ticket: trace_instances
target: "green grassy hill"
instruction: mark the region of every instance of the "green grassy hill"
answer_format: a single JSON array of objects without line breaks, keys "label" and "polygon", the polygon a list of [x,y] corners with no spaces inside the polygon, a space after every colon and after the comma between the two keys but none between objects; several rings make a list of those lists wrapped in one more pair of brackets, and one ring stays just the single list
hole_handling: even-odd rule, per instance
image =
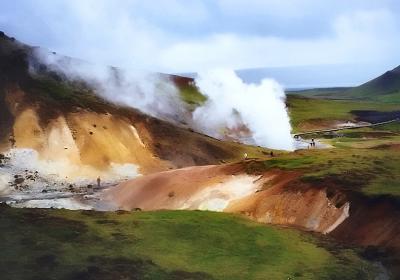
[{"label": "green grassy hill", "polygon": [[364,99],[377,100],[387,102],[400,102],[400,66],[395,68],[372,80],[357,87],[344,91],[340,95],[348,96],[352,98],[359,99]]},{"label": "green grassy hill", "polygon": [[351,88],[319,88],[307,90],[288,92],[291,94],[296,94],[308,97],[331,99],[350,99],[361,100],[376,101],[388,103],[400,103],[400,66],[399,66],[385,73],[378,77],[359,86]]},{"label": "green grassy hill", "polygon": [[0,207],[0,256],[0,271],[2,279],[159,279],[336,279],[374,279],[375,269],[371,264],[361,259],[353,249],[335,245],[328,240],[322,241],[296,230],[258,224],[233,215],[209,212],[191,211],[130,212],[104,213],[106,212],[26,209],[14,209],[5,207]]}]

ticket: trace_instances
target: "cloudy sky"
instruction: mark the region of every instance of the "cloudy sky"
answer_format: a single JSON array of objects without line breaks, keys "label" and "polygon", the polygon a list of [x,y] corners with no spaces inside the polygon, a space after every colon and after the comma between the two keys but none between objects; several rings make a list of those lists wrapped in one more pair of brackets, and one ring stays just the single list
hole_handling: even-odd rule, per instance
[{"label": "cloudy sky", "polygon": [[285,67],[319,65],[357,65],[360,70],[366,65],[376,72],[400,64],[400,2],[395,0],[189,0],[159,0],[155,1],[141,0],[2,0],[0,14],[0,29],[22,41],[34,45],[39,45],[63,54],[105,64],[131,68],[168,72],[190,72],[219,67],[238,69],[264,67]]}]

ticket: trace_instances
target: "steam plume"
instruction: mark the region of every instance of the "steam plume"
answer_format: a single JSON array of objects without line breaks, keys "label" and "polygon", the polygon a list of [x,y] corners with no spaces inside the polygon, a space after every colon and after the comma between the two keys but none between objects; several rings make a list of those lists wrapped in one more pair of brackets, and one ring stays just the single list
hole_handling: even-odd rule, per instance
[{"label": "steam plume", "polygon": [[291,129],[285,105],[285,93],[278,83],[269,79],[264,79],[259,85],[253,84],[246,84],[237,76],[233,70],[214,70],[200,73],[195,82],[199,90],[209,98],[204,105],[196,109],[192,115],[192,120],[187,119],[189,114],[186,105],[182,102],[177,87],[164,75],[141,71],[125,71],[116,68],[100,66],[82,61],[61,56],[39,49],[35,53],[35,57],[53,71],[64,74],[69,81],[82,80],[93,86],[97,94],[114,103],[130,106],[150,115],[177,123],[184,122],[190,123],[193,128],[208,135],[221,139],[228,139],[271,148],[290,150],[294,149],[290,133]]},{"label": "steam plume", "polygon": [[[84,81],[90,84],[95,90],[97,94],[111,102],[124,105],[138,109],[143,112],[152,116],[171,121],[180,121],[183,116],[186,109],[185,105],[179,97],[178,91],[174,84],[170,82],[166,75],[152,72],[133,70],[126,71],[118,68],[93,64],[83,61],[58,55],[39,48],[35,50],[34,58],[38,64],[45,64],[47,68],[58,73],[64,74],[66,79],[72,81]],[[35,71],[35,63],[31,63],[32,70]]]},{"label": "steam plume", "polygon": [[[285,104],[285,93],[279,84],[273,80],[269,79],[262,80],[260,84],[245,84],[232,70],[220,69],[199,73],[196,84],[200,91],[207,96],[208,99],[204,105],[196,109],[193,114],[193,118],[196,126],[201,131],[217,138],[223,138],[227,135],[232,134],[244,142],[271,148],[290,150],[294,149],[291,134],[291,128],[288,115]],[[246,133],[246,128],[248,129],[250,133]]]}]

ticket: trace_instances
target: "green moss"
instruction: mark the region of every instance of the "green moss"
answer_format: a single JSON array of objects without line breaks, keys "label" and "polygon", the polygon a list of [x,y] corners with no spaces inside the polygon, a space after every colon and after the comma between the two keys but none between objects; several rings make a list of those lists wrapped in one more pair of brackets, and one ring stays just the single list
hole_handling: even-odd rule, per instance
[{"label": "green moss", "polygon": [[207,97],[200,93],[197,88],[193,85],[186,85],[182,87],[181,86],[180,91],[181,97],[183,101],[190,105],[194,108],[202,105],[206,102],[207,98]]},{"label": "green moss", "polygon": [[98,109],[108,104],[104,100],[94,93],[92,89],[81,85],[73,84],[63,81],[56,80],[50,77],[35,76],[31,80],[27,90],[33,93],[40,98],[50,106],[54,105],[66,107],[78,107],[94,109]]},{"label": "green moss", "polygon": [[220,213],[193,211],[171,211],[124,213],[106,213],[58,210],[14,209],[3,206],[0,211],[0,236],[3,242],[0,243],[0,271],[3,279],[118,279],[130,277],[136,279],[286,279],[296,277],[296,279],[330,279],[335,276],[341,279],[372,279],[374,272],[370,265],[358,257],[353,250],[340,250],[330,251],[315,238],[295,230],[261,225],[235,216]]},{"label": "green moss", "polygon": [[294,157],[280,158],[276,158],[269,160],[265,162],[265,165],[270,168],[290,169],[294,169],[303,168],[306,166],[315,162],[315,158],[308,156],[304,156],[306,157],[297,157],[299,158]]}]

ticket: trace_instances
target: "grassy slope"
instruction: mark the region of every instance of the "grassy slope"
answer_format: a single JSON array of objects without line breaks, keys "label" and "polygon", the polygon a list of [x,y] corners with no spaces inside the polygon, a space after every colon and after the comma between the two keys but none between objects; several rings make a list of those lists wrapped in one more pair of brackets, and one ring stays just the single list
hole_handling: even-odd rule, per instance
[{"label": "grassy slope", "polygon": [[342,93],[343,91],[351,89],[352,88],[342,87],[334,87],[330,88],[316,88],[303,90],[287,91],[286,93],[289,95],[295,95],[307,97],[318,98],[326,98],[328,99],[333,98],[338,94]]},{"label": "grassy slope", "polygon": [[3,206],[0,210],[0,236],[3,242],[0,243],[0,272],[3,279],[246,279],[287,279],[292,276],[298,279],[368,279],[372,271],[370,266],[349,249],[326,250],[315,238],[294,230],[261,225],[230,215],[209,212],[187,211],[112,213],[27,209],[13,209]]},{"label": "grassy slope", "polygon": [[[304,172],[304,178],[313,184],[317,184],[326,181],[333,182],[337,187],[347,190],[358,191],[368,195],[391,195],[400,197],[400,149],[392,149],[392,144],[400,143],[400,123],[394,123],[378,127],[339,131],[340,137],[327,140],[336,149],[312,150],[305,150],[293,153],[285,154],[266,162],[264,168],[281,168],[290,170],[299,169]],[[322,127],[327,121],[340,120],[354,120],[351,110],[365,110],[388,111],[399,109],[399,105],[376,102],[344,100],[333,100],[306,98],[289,95],[288,100],[288,105],[294,132],[302,131],[310,123],[320,122]],[[309,135],[309,137],[318,138],[325,137],[321,135]]]},{"label": "grassy slope", "polygon": [[400,103],[400,66],[399,66],[364,84],[358,87],[353,88],[347,91],[342,92],[341,95],[346,96],[357,99],[364,99],[375,100],[383,102],[391,102]]},{"label": "grassy slope", "polygon": [[[314,184],[325,182],[333,183],[340,188],[353,191],[358,191],[368,195],[389,195],[400,197],[400,149],[393,146],[400,143],[400,122],[377,127],[352,130],[345,130],[338,133],[340,137],[324,140],[336,148],[335,149],[321,150],[308,150],[282,155],[270,161],[265,162],[265,168],[301,169],[304,173],[304,179]],[[354,110],[364,110],[387,111],[399,110],[399,104],[391,104],[375,101],[335,100],[307,98],[289,95],[287,101],[292,122],[294,132],[304,131],[311,124],[320,123],[320,127],[329,126],[329,122],[337,120],[354,120],[355,116],[350,113]],[[317,138],[326,137],[322,135],[309,135],[309,137]]]},{"label": "grassy slope", "polygon": [[322,123],[325,121],[331,121],[340,120],[338,121],[354,120],[354,116],[350,112],[354,110],[365,110],[388,111],[399,110],[399,104],[390,104],[377,102],[367,101],[343,100],[335,100],[319,99],[307,98],[289,95],[287,101],[294,133],[301,131],[309,124]]},{"label": "grassy slope", "polygon": [[375,102],[392,103],[400,103],[400,90],[396,90],[388,92],[385,92],[381,95],[379,91],[375,91],[369,88],[359,87],[353,88],[320,88],[298,91],[289,91],[288,94],[312,98],[324,99],[343,100],[355,100]]},{"label": "grassy slope", "polygon": [[[306,150],[290,154],[282,155],[274,159],[264,162],[265,168],[278,168],[290,170],[302,170],[304,174],[303,179],[308,182],[314,184],[325,184],[327,187],[333,185],[341,189],[345,190],[361,192],[368,195],[390,195],[400,197],[400,151],[392,149],[383,145],[376,148],[355,148],[361,143],[348,138],[342,138],[332,143],[339,148],[335,149],[315,150]],[[400,143],[400,137],[392,138],[389,142]],[[379,145],[381,142],[373,143],[374,140],[370,140],[368,144],[373,145]]]}]

